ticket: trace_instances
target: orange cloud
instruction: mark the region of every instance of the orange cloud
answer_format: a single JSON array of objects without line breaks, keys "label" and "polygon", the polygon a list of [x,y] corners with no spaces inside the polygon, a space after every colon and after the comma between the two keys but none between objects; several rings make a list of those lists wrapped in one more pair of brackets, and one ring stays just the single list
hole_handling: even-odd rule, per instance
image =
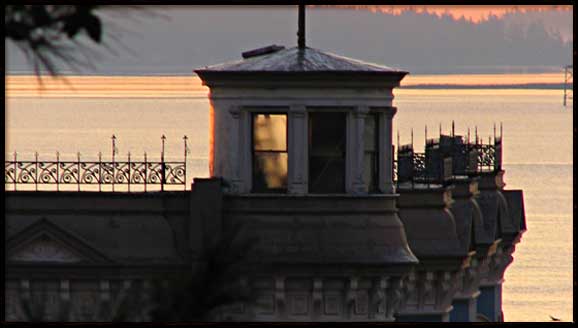
[{"label": "orange cloud", "polygon": [[447,15],[456,20],[464,19],[473,23],[478,23],[486,21],[492,17],[501,18],[508,14],[518,12],[564,11],[573,11],[573,5],[552,5],[548,6],[542,5],[500,5],[496,6],[472,5],[432,5],[428,6],[424,5],[340,5],[331,6],[325,5],[315,7],[327,7],[370,11],[376,13],[383,13],[395,15],[400,15],[406,12],[411,11],[421,13],[433,14],[439,17]]}]

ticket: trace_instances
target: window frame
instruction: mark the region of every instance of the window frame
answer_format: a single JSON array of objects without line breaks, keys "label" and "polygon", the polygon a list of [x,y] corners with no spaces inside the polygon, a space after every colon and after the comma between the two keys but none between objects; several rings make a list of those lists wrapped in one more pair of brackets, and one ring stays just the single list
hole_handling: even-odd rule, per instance
[{"label": "window frame", "polygon": [[[250,120],[250,141],[251,163],[250,167],[251,173],[251,193],[267,193],[284,194],[288,193],[289,185],[289,150],[289,114],[286,108],[279,110],[271,110],[268,108],[256,108],[253,110],[249,110]],[[287,156],[287,179],[285,188],[274,188],[256,189],[255,177],[256,153],[273,153],[280,154],[285,153]],[[285,130],[285,151],[273,150],[255,150],[254,135],[255,129],[254,122],[256,115],[284,115],[286,119]]]},{"label": "window frame", "polygon": [[[348,186],[348,156],[350,156],[348,148],[349,130],[349,116],[351,112],[355,107],[349,106],[319,106],[309,107],[308,105],[307,110],[308,115],[307,120],[307,132],[308,130],[307,141],[308,146],[307,155],[307,164],[308,186],[308,194],[347,194]],[[338,192],[318,192],[312,191],[312,186],[311,165],[312,149],[311,120],[312,114],[343,114],[343,131],[345,135],[343,160],[344,164],[343,171],[343,188]]]}]

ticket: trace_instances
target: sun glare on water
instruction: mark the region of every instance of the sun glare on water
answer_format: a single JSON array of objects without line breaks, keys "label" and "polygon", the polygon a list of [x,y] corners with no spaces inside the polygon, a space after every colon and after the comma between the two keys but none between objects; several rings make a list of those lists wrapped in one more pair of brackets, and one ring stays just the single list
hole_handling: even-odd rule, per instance
[{"label": "sun glare on water", "polygon": [[[68,76],[57,78],[29,76],[5,76],[6,87],[5,91],[6,97],[86,97],[97,98],[104,97],[108,98],[123,97],[152,98],[207,98],[208,88],[202,85],[199,77],[192,76]],[[402,82],[402,87],[423,86],[489,86],[500,86],[507,89],[509,85],[556,84],[563,84],[563,74],[551,73],[541,74],[486,74],[464,75],[407,75]]]}]

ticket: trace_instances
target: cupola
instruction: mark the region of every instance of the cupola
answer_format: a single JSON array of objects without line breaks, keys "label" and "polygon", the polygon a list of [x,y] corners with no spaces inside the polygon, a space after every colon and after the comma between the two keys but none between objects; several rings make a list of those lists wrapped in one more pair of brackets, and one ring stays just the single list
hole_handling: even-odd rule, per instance
[{"label": "cupola", "polygon": [[339,194],[393,193],[392,172],[392,119],[397,109],[392,106],[393,91],[408,72],[344,57],[305,46],[289,48],[274,45],[244,53],[244,59],[194,70],[210,90],[211,118],[210,176],[223,178],[228,184],[232,193]]}]

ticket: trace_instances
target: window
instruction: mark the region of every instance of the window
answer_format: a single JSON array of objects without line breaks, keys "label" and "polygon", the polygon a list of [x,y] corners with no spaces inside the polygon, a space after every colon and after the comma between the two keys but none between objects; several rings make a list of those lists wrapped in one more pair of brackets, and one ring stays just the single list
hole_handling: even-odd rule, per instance
[{"label": "window", "polygon": [[288,158],[287,149],[287,114],[276,114],[254,113],[252,117],[252,132],[253,174],[253,192],[287,192],[287,187]]},{"label": "window", "polygon": [[378,115],[374,113],[366,115],[364,130],[364,143],[363,176],[366,187],[366,192],[376,192],[378,189],[378,133]]},{"label": "window", "polygon": [[345,113],[334,113],[309,112],[309,193],[345,193],[345,165],[346,143],[346,118]]}]

